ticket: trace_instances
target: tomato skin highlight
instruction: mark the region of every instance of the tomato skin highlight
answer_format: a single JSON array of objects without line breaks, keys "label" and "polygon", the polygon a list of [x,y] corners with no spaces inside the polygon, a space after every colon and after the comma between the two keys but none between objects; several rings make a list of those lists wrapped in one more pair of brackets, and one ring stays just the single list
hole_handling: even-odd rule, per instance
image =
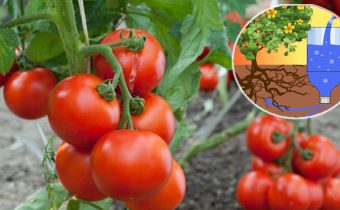
[{"label": "tomato skin highlight", "polygon": [[334,146],[330,140],[320,135],[312,135],[307,139],[300,144],[302,149],[311,151],[314,154],[310,160],[305,160],[296,150],[293,158],[293,166],[295,170],[304,176],[311,179],[315,180],[319,180],[330,176],[334,173],[335,167],[337,163],[337,158],[338,154]]},{"label": "tomato skin highlight", "polygon": [[321,210],[339,210],[340,208],[340,179],[329,179],[325,182],[324,187],[324,202],[322,207]]},{"label": "tomato skin highlight", "polygon": [[19,67],[15,64],[17,63],[14,63],[10,70],[4,75],[0,74],[0,87],[1,87],[5,84],[12,74],[18,71],[19,69]]},{"label": "tomato skin highlight", "polygon": [[279,166],[274,163],[270,162],[266,162],[261,159],[261,158],[254,156],[253,157],[251,163],[252,170],[255,171],[261,171],[266,173],[271,176],[277,175],[281,173],[283,171],[283,167],[281,166]]},{"label": "tomato skin highlight", "polygon": [[200,79],[200,90],[205,91],[214,91],[218,83],[218,74],[214,67],[214,65],[210,63],[205,63],[207,64],[202,64],[199,69],[200,69],[201,74]]},{"label": "tomato skin highlight", "polygon": [[47,114],[48,104],[48,98],[52,89],[57,85],[57,80],[51,71],[45,68],[36,68],[30,71],[20,72],[16,72],[12,74],[6,83],[4,87],[4,95],[5,101],[9,109],[17,116],[24,119],[37,119],[43,117]]},{"label": "tomato skin highlight", "polygon": [[117,98],[110,102],[105,101],[97,92],[95,87],[103,81],[101,79],[93,75],[87,74],[78,74],[67,78],[59,83],[52,92],[49,100],[48,119],[51,126],[54,131],[61,139],[74,146],[82,148],[90,148],[104,135],[109,132],[118,128],[120,117],[120,108]]},{"label": "tomato skin highlight", "polygon": [[176,129],[176,120],[173,112],[169,104],[161,97],[155,94],[151,93],[146,94],[141,97],[145,100],[144,112],[138,115],[132,115],[132,119],[134,128],[138,130],[146,130],[154,133],[158,135],[169,145],[175,133]]},{"label": "tomato skin highlight", "polygon": [[[158,85],[162,78],[165,70],[166,64],[164,52],[159,42],[151,34],[139,29],[135,29],[135,36],[146,35],[146,40],[144,44],[144,49],[139,52],[133,52],[128,50],[123,46],[117,47],[112,49],[113,52],[122,66],[125,80],[131,93],[135,95],[142,95],[153,90]],[[104,80],[114,78],[114,71],[108,61],[101,55],[96,55],[94,58],[94,67],[96,74]],[[120,33],[123,32],[123,37],[127,38],[131,29],[124,29],[111,32],[101,41],[101,44],[106,44],[121,41],[120,37]]]},{"label": "tomato skin highlight", "polygon": [[310,204],[309,188],[307,183],[306,183],[305,179],[298,175],[288,173],[290,174],[284,174],[277,178],[273,183],[269,190],[268,198],[270,209],[281,210],[306,210],[309,208]]},{"label": "tomato skin highlight", "polygon": [[319,210],[321,207],[323,203],[324,198],[324,194],[322,186],[318,183],[311,180],[305,179],[307,180],[305,180],[309,188],[310,204],[308,210]]},{"label": "tomato skin highlight", "polygon": [[274,143],[273,138],[275,131],[283,135],[288,135],[292,132],[292,127],[290,123],[282,119],[269,115],[264,115],[255,119],[249,126],[247,130],[247,145],[250,151],[255,155],[268,162],[275,160],[282,156],[287,150],[290,142],[286,139],[278,143]]},{"label": "tomato skin highlight", "polygon": [[144,200],[138,201],[130,201],[124,202],[125,206],[130,210],[173,210],[177,208],[180,204],[185,196],[186,186],[185,176],[183,171],[179,164],[174,160],[173,163],[173,168],[171,176],[167,184],[163,188],[160,192],[153,196]]},{"label": "tomato skin highlight", "polygon": [[91,161],[92,175],[97,186],[104,194],[111,198],[123,201],[139,199],[144,199],[157,193],[165,186],[169,179],[172,171],[172,156],[168,147],[164,141],[159,136],[148,131],[124,130],[117,130],[109,133],[101,138],[95,146],[92,152]]},{"label": "tomato skin highlight", "polygon": [[260,171],[254,171],[248,173],[242,177],[238,184],[237,189],[237,197],[238,201],[243,208],[247,210],[254,210],[258,209],[265,210],[269,210],[267,198],[268,191],[272,184],[272,181],[270,177],[267,173]]},{"label": "tomato skin highlight", "polygon": [[106,198],[99,190],[96,186],[92,178],[90,167],[91,149],[78,149],[71,145],[66,143],[62,143],[59,147],[56,154],[56,169],[58,176],[59,180],[64,187],[71,193],[77,197],[89,201],[97,201]]}]

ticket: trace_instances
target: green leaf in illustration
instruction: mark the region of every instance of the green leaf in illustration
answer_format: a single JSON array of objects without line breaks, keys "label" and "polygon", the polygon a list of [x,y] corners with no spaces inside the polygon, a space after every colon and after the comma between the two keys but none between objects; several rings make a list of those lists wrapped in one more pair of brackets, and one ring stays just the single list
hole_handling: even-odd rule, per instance
[{"label": "green leaf in illustration", "polygon": [[63,53],[64,50],[60,36],[47,31],[45,32],[40,32],[33,38],[31,42],[28,46],[26,50],[26,54],[28,59],[33,62],[36,63],[42,63],[59,55]]}]

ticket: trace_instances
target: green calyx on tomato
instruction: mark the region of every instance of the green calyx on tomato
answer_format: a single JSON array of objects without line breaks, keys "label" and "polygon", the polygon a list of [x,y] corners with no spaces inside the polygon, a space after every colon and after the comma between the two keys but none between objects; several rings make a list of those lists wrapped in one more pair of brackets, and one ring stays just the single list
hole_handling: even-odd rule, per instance
[{"label": "green calyx on tomato", "polygon": [[274,143],[279,143],[285,140],[286,140],[286,136],[283,135],[279,132],[275,131],[273,135],[272,140]]},{"label": "green calyx on tomato", "polygon": [[137,37],[134,29],[132,29],[129,33],[128,38],[126,38],[123,36],[123,32],[120,33],[121,42],[122,41],[126,43],[124,44],[127,50],[128,49],[130,51],[137,52],[143,50],[145,41],[146,41],[146,36],[144,35],[140,35]]},{"label": "green calyx on tomato", "polygon": [[111,79],[104,81],[104,82],[97,85],[96,89],[99,95],[108,102],[110,102],[114,100],[116,96],[115,89],[117,85],[117,82],[115,83],[116,80],[112,80]]},{"label": "green calyx on tomato", "polygon": [[135,97],[130,100],[130,110],[131,114],[135,115],[139,115],[139,114],[143,113],[144,109],[145,101],[143,98],[139,97]]}]

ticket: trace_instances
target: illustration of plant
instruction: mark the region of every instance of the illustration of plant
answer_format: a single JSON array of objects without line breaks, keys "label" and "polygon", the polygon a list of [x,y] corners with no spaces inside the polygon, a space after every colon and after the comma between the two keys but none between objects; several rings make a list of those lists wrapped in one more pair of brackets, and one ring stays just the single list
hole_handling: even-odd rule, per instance
[{"label": "illustration of plant", "polygon": [[[294,65],[294,70],[289,70],[283,65],[271,68],[258,65],[258,55],[260,51],[265,50],[269,53],[273,52],[278,53],[280,46],[284,45],[285,49],[284,55],[286,56],[290,53],[294,53],[297,47],[296,43],[301,41],[307,38],[307,34],[311,27],[310,22],[313,11],[311,7],[307,6],[283,6],[271,9],[254,19],[247,27],[240,36],[238,43],[241,53],[245,56],[247,60],[251,61],[251,66],[246,67],[249,72],[243,79],[237,75],[239,83],[246,94],[256,103],[259,99],[264,100],[269,99],[259,93],[263,91],[268,92],[269,98],[274,106],[281,110],[288,109],[288,107],[279,104],[277,100],[277,96],[281,96],[287,93],[295,93],[301,95],[306,95],[306,92],[302,92],[300,88],[310,84],[307,75],[301,75],[298,71],[298,65]],[[287,77],[292,78],[287,81]]]}]

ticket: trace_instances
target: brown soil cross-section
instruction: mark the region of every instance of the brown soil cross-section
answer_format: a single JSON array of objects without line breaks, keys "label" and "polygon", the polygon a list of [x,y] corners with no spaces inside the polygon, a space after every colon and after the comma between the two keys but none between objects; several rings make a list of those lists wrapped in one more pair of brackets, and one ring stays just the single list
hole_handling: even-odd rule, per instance
[{"label": "brown soil cross-section", "polygon": [[[256,104],[265,110],[278,115],[288,117],[305,117],[309,115],[312,116],[323,112],[329,109],[340,101],[340,85],[337,86],[332,92],[330,104],[320,104],[320,95],[317,89],[309,82],[307,72],[306,66],[298,65],[286,65],[282,66],[270,65],[264,65],[258,66],[257,73],[250,74],[255,71],[253,70],[251,65],[235,65],[235,71],[238,82],[244,93]],[[275,105],[270,105],[266,103],[266,99],[273,103]],[[313,107],[317,107],[308,109],[308,107]]]}]

